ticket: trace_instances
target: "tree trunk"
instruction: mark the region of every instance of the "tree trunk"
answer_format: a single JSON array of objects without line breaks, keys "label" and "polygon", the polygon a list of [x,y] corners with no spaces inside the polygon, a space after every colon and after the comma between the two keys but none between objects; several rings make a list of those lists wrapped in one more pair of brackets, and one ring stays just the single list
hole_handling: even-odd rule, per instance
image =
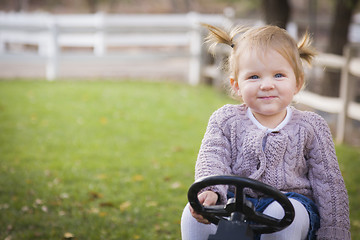
[{"label": "tree trunk", "polygon": [[26,12],[28,9],[28,0],[16,0],[15,3],[15,11],[18,12]]},{"label": "tree trunk", "polygon": [[267,24],[275,25],[285,29],[290,17],[290,6],[288,0],[263,0],[262,3],[262,8],[265,16],[265,20]]},{"label": "tree trunk", "polygon": [[189,0],[181,0],[183,1],[175,0],[171,0],[171,4],[173,12],[176,13],[185,13],[190,11],[191,9],[191,1]]},{"label": "tree trunk", "polygon": [[[348,43],[348,37],[349,27],[351,23],[352,16],[358,2],[358,0],[337,0],[335,6],[335,10],[332,24],[331,25],[328,47],[327,46],[326,52],[335,54],[342,55],[344,46]],[[326,96],[332,96],[336,97],[339,96],[340,78],[340,72],[325,71],[324,78],[322,84],[322,94]]]},{"label": "tree trunk", "polygon": [[90,13],[95,13],[97,12],[98,0],[87,0],[87,2],[89,9]]}]

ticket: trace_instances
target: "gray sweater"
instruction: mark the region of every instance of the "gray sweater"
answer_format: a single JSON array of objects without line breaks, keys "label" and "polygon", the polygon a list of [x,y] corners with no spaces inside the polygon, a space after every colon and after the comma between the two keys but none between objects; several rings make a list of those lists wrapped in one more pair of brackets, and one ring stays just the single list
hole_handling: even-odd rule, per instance
[{"label": "gray sweater", "polygon": [[[226,105],[211,115],[201,146],[196,164],[195,179],[213,175],[236,175],[250,178],[264,182],[284,192],[295,192],[306,196],[313,200],[319,209],[320,219],[320,228],[317,233],[317,239],[345,240],[350,239],[350,226],[348,197],[343,178],[340,171],[329,127],[323,118],[316,114],[311,112],[300,111],[292,107],[292,115],[290,121],[278,131],[271,132],[258,128],[249,118],[246,113],[247,109],[246,105]],[[221,202],[226,202],[227,188],[223,186],[215,186],[208,189],[219,193]]]}]

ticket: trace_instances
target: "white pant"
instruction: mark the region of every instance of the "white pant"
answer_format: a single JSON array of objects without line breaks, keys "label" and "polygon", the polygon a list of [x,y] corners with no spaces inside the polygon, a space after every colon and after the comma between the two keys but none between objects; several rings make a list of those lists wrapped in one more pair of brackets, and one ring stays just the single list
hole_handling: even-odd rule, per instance
[{"label": "white pant", "polygon": [[[294,199],[289,198],[295,210],[295,217],[293,222],[286,228],[281,231],[270,234],[265,234],[261,235],[261,240],[302,240],[306,239],[309,229],[309,217],[308,213],[306,209],[301,203]],[[203,224],[196,221],[192,216],[189,209],[189,204],[187,204],[183,212],[181,220],[181,228],[182,240],[207,240],[210,234],[216,234],[217,226],[213,224]],[[284,212],[282,208],[278,202],[274,201],[265,209],[263,213],[270,216],[280,219],[284,216]]]}]

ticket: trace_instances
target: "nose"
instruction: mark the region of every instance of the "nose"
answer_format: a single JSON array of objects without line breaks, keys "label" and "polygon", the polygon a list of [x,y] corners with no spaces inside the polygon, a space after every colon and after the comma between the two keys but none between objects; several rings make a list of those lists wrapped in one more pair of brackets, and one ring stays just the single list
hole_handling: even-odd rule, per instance
[{"label": "nose", "polygon": [[266,91],[271,90],[275,88],[273,79],[269,78],[263,78],[261,82],[260,88],[262,91]]}]

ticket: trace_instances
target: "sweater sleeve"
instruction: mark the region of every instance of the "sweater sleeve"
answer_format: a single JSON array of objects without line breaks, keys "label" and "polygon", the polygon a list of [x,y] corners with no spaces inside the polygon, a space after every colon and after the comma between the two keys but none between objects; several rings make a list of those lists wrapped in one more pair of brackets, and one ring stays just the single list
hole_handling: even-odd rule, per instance
[{"label": "sweater sleeve", "polygon": [[[202,141],[197,160],[195,170],[195,180],[197,180],[204,177],[216,175],[226,175],[231,174],[230,164],[231,158],[231,145],[229,140],[224,131],[225,126],[224,125],[225,118],[224,114],[224,109],[218,109],[210,118],[207,128],[206,132]],[[219,185],[215,186],[211,186],[203,190],[210,190],[218,193],[220,197],[219,201],[222,203],[226,203],[227,186]]]},{"label": "sweater sleeve", "polygon": [[320,216],[320,228],[317,233],[317,239],[328,240],[347,240],[351,239],[350,232],[349,205],[348,196],[343,178],[339,167],[331,134],[328,126],[324,119],[314,113],[308,120],[311,124],[313,128],[313,135],[310,143],[308,156],[309,168],[309,177],[315,202],[318,207]]}]

